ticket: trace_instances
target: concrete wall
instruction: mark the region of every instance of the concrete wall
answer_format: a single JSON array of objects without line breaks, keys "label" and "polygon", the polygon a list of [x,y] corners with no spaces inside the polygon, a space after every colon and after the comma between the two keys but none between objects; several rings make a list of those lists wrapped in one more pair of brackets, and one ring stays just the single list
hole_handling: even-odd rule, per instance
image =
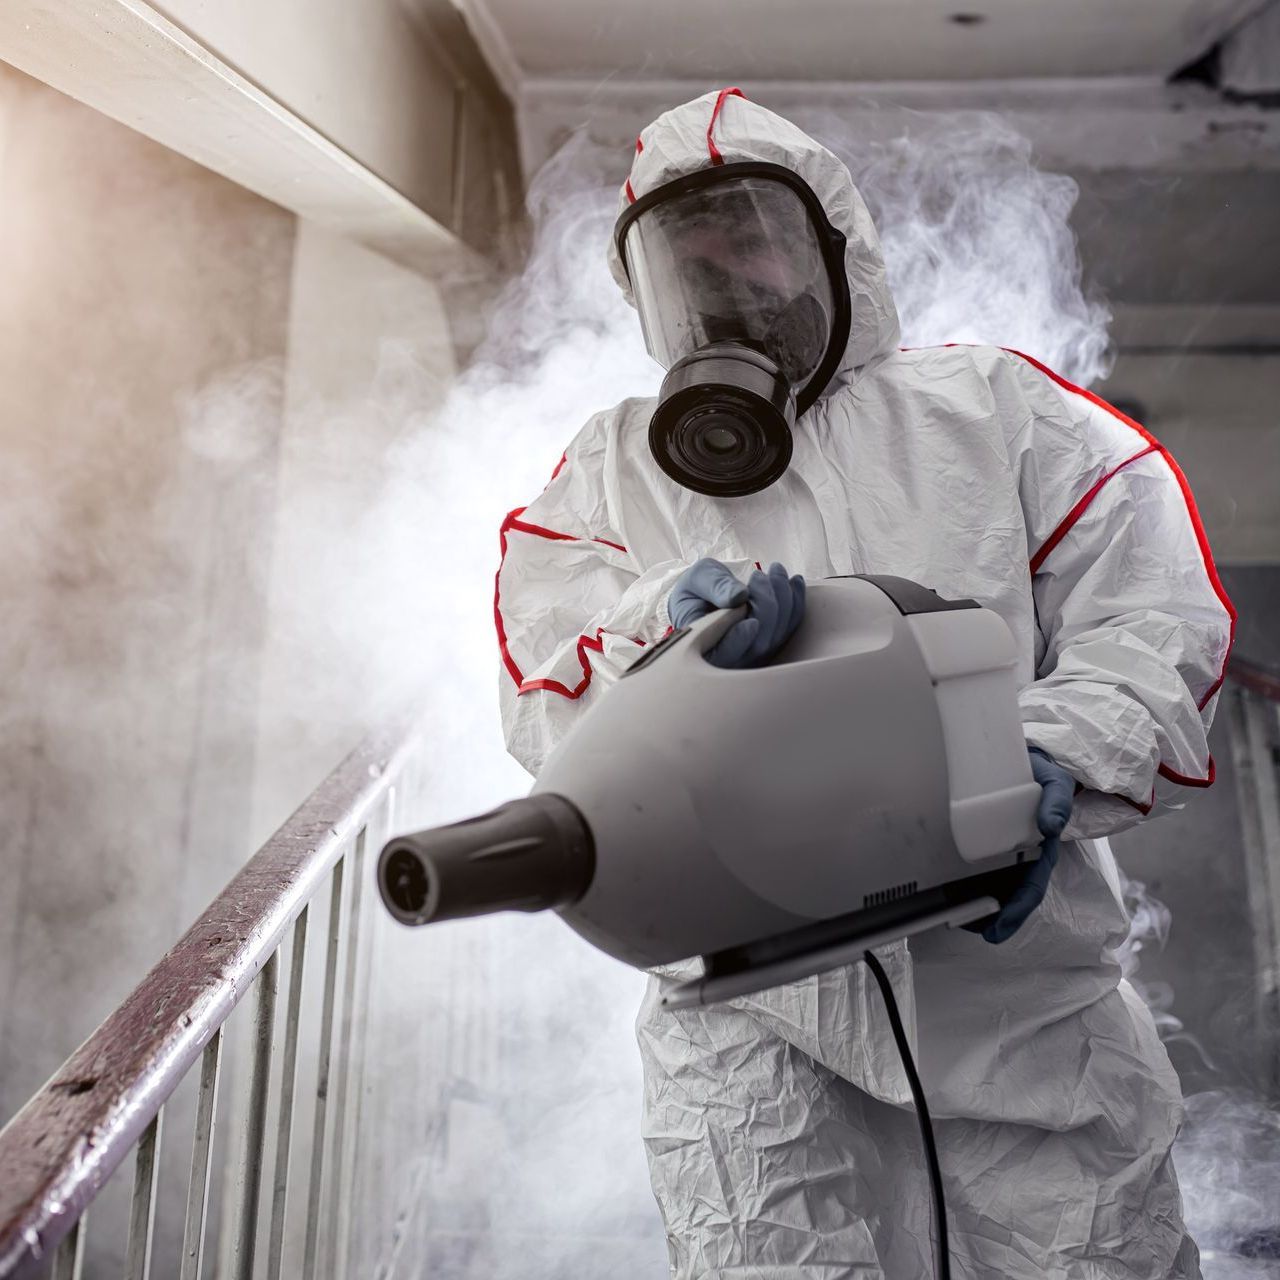
[{"label": "concrete wall", "polygon": [[156,7],[211,50],[389,182],[443,224],[450,224],[453,205],[452,170],[456,103],[453,78],[441,54],[429,44],[395,0],[369,0],[355,5],[342,0],[293,0],[265,5],[249,0],[165,0]]},{"label": "concrete wall", "polygon": [[490,279],[493,261],[507,250],[520,186],[513,109],[480,56],[467,24],[449,0],[427,0],[408,14],[396,0],[261,6],[181,0],[158,5],[141,0],[70,0],[52,7],[37,0],[12,0],[0,8],[0,59],[274,203],[370,246],[423,274],[467,276],[474,288]]},{"label": "concrete wall", "polygon": [[[265,615],[259,556],[273,508],[296,220],[292,216],[0,63],[0,442],[3,630],[0,634],[0,812],[0,1120],[6,1120],[159,958],[250,849],[249,801],[254,783],[253,729]],[[122,1253],[126,1170],[91,1245],[90,1266],[115,1267]],[[236,424],[220,422],[207,387],[226,384],[252,413]],[[182,1143],[166,1157],[166,1185],[181,1190]],[[188,1131],[189,1097],[169,1109],[169,1124]]]},{"label": "concrete wall", "polygon": [[[1234,565],[1280,565],[1280,511],[1276,479],[1280,474],[1280,417],[1274,408],[1280,401],[1280,355],[1243,351],[1233,353],[1193,348],[1155,353],[1120,351],[1112,374],[1096,388],[1102,396],[1129,407],[1174,455],[1189,479],[1218,563]],[[1204,310],[1205,324],[1212,324],[1212,312]]]},{"label": "concrete wall", "polygon": [[[0,185],[6,193],[0,215],[0,446],[4,476],[3,649],[3,893],[0,897],[0,1113],[7,1117],[168,947],[208,886],[208,866],[221,878],[244,856],[248,813],[236,800],[252,786],[253,760],[245,730],[257,683],[264,605],[249,568],[271,510],[295,225],[292,217],[0,64]],[[253,431],[220,447],[201,400],[202,388],[231,369],[245,371],[241,394],[260,402]]]},{"label": "concrete wall", "polygon": [[[451,335],[439,289],[419,275],[312,225],[0,63],[0,444],[3,625],[0,646],[0,1112],[1,1125],[143,976],[258,844],[352,746],[373,712],[356,666],[362,622],[335,597],[343,579],[326,568],[344,553],[346,528],[384,483],[387,449],[408,421],[432,409],[454,372]],[[156,1266],[177,1259],[194,1077],[168,1106]],[[127,1164],[94,1214],[90,1263],[107,1275],[123,1254]],[[232,1133],[242,1018],[234,1019],[222,1119]]]},{"label": "concrete wall", "polygon": [[162,0],[155,8],[446,227],[483,252],[491,251],[518,195],[513,110],[474,51],[463,26],[438,12],[445,5],[421,5],[412,13],[397,0],[293,0],[264,6],[251,0]]},{"label": "concrete wall", "polygon": [[[377,641],[400,621],[400,576],[366,557],[391,551],[372,529],[358,537],[362,519],[384,502],[397,443],[439,403],[455,370],[450,327],[440,292],[428,282],[366,249],[304,222],[299,228],[293,273],[284,404],[258,729],[258,766],[254,808],[255,842],[265,839],[385,710],[370,698],[370,687],[391,684],[385,647]],[[428,565],[423,562],[420,586],[427,591]]]}]

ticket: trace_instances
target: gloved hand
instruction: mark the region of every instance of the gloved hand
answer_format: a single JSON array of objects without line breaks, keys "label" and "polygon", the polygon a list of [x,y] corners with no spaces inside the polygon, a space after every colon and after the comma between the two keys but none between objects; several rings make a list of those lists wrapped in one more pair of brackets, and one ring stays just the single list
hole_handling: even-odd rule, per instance
[{"label": "gloved hand", "polygon": [[731,670],[762,665],[777,653],[798,627],[804,615],[805,585],[802,575],[789,576],[783,566],[774,562],[767,573],[756,570],[744,586],[720,561],[704,557],[688,568],[675,583],[668,599],[668,612],[673,625],[679,630],[716,609],[747,604],[748,616],[735,624],[705,656],[714,665]]},{"label": "gloved hand", "polygon": [[1023,880],[997,914],[966,928],[979,932],[986,941],[995,944],[1005,941],[1016,932],[1043,900],[1059,854],[1060,838],[1072,811],[1076,783],[1069,773],[1038,747],[1028,747],[1033,776],[1042,788],[1037,814],[1037,826],[1044,839],[1039,860],[1028,866]]}]

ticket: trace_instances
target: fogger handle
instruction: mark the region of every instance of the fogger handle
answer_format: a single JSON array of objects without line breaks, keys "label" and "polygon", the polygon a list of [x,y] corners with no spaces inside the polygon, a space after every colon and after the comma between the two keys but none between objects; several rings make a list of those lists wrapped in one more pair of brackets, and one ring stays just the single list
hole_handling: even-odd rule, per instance
[{"label": "fogger handle", "polygon": [[722,639],[735,624],[749,616],[749,610],[745,604],[729,608],[716,609],[694,622],[691,626],[685,661],[692,661],[703,656]]},{"label": "fogger handle", "polygon": [[542,793],[509,802],[483,815],[452,824],[394,838],[383,847],[378,863],[378,886],[384,904],[396,919],[409,926],[512,910],[533,912],[570,905],[584,895],[594,875],[595,859],[592,835],[576,806],[559,795]]}]

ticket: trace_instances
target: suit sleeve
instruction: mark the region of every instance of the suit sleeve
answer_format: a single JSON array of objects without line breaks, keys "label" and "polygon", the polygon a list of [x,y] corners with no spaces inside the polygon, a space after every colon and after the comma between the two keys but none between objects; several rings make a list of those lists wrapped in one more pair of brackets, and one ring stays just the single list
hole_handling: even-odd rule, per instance
[{"label": "suit sleeve", "polygon": [[1032,586],[1043,650],[1037,657],[1036,678],[1019,696],[1026,740],[1050,754],[1082,784],[1066,836],[1087,837],[1111,834],[1161,810],[1180,807],[1192,790],[1210,785],[1215,774],[1207,740],[1233,634],[1235,613],[1220,583],[1189,486],[1174,460],[1151,435],[1107,404],[1036,366],[1022,371],[1030,408],[1020,461],[1020,486],[1028,531]]},{"label": "suit sleeve", "polygon": [[501,559],[496,579],[495,616],[501,659],[500,708],[508,751],[535,776],[549,753],[605,688],[611,685],[644,650],[669,630],[666,598],[685,565],[675,559],[641,569],[635,562],[611,516],[603,482],[608,450],[608,417],[594,418],[574,441],[546,488],[529,506],[508,514],[501,531]]}]

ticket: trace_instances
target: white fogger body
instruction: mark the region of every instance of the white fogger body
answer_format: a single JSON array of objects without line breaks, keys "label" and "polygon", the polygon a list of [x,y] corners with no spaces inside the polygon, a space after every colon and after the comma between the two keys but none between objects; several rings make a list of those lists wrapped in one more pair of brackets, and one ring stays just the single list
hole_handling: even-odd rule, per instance
[{"label": "white fogger body", "polygon": [[582,814],[596,846],[595,872],[584,896],[559,912],[588,941],[629,964],[645,968],[702,954],[706,975],[667,994],[672,1005],[720,1000],[848,962],[870,947],[940,925],[965,923],[995,911],[994,889],[1013,866],[1038,855],[1037,797],[1018,714],[1014,639],[1000,616],[971,602],[949,602],[904,579],[855,577],[810,582],[804,623],[777,658],[764,668],[723,671],[702,656],[743,613],[721,610],[655,646],[595,705],[549,759],[532,792],[564,796]]}]

